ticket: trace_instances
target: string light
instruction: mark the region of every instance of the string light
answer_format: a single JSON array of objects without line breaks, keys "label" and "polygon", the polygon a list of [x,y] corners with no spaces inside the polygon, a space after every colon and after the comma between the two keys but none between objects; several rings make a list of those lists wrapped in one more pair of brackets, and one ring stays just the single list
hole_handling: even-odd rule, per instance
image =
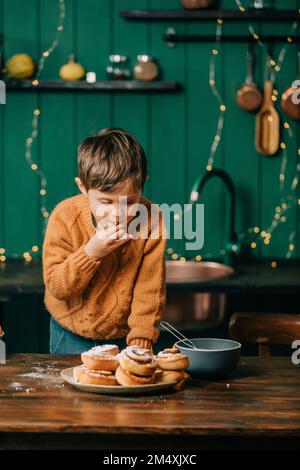
[{"label": "string light", "polygon": [[[25,158],[29,167],[40,179],[40,187],[39,191],[40,199],[40,210],[43,217],[43,221],[42,236],[44,236],[45,231],[49,215],[46,205],[46,193],[47,181],[44,172],[32,158],[32,147],[38,136],[39,119],[42,111],[38,108],[33,109],[32,125],[30,134],[27,138],[25,144]],[[58,45],[60,36],[64,28],[65,10],[65,0],[58,0],[59,8],[59,16],[57,24],[55,36],[49,48],[42,53],[37,66],[37,72],[32,82],[32,86],[39,87],[39,79],[42,72],[44,70],[45,62],[53,52]],[[38,245],[33,245],[31,249],[23,253],[24,262],[30,262],[32,259],[32,254],[37,253],[39,249]],[[6,249],[2,248],[3,251],[0,257],[0,262],[5,262],[6,258],[4,255]]]},{"label": "string light", "polygon": [[[280,189],[281,207],[276,207],[271,225],[268,228],[264,233],[268,233],[271,235],[280,223],[285,223],[287,219],[286,213],[295,205],[295,190],[298,184],[300,168],[300,164],[297,166],[295,175],[292,181],[290,194],[286,198],[290,202],[281,202],[284,200],[285,178],[288,158],[287,151],[287,144],[283,141],[280,145],[282,152],[282,159],[279,176]],[[280,72],[286,55],[288,45],[293,43],[291,35],[295,32],[298,26],[298,21],[296,20],[292,25],[290,32],[283,47],[281,49],[277,61],[272,58],[267,49],[267,66],[272,67],[271,75],[271,79],[274,84],[275,80],[275,72]],[[265,45],[260,40],[259,35],[255,32],[253,27],[248,20],[248,28],[254,39],[258,41],[259,46],[265,49]],[[293,134],[289,124],[285,121],[284,125],[284,129],[288,131],[288,137],[292,138]],[[274,89],[271,99],[275,102],[277,101],[278,91]],[[236,0],[236,3],[241,11],[246,11],[242,6],[240,0]],[[289,249],[287,257],[291,256],[293,244],[289,242]],[[268,244],[270,243],[270,238],[265,238],[263,243]]]},{"label": "string light", "polygon": [[[300,161],[297,165],[295,175],[292,180],[289,194],[284,199],[284,193],[286,178],[285,176],[286,172],[288,158],[286,142],[282,141],[280,145],[282,152],[282,159],[279,176],[281,205],[275,208],[273,219],[269,227],[264,230],[260,230],[259,227],[249,227],[246,232],[239,234],[239,240],[244,240],[250,237],[249,246],[253,249],[257,248],[257,240],[261,239],[265,245],[269,245],[273,233],[280,223],[285,223],[287,219],[287,213],[296,204],[300,207],[300,199],[296,198],[295,192],[299,183],[300,167]],[[216,58],[219,54],[223,20],[217,19],[216,45],[212,50],[209,75],[209,84],[219,104],[219,115],[216,135],[213,140],[207,165],[206,170],[211,171],[213,167],[215,156],[222,134],[224,123],[224,116],[226,107],[216,87],[215,74],[215,64]],[[248,19],[248,28],[250,33],[259,46],[266,52],[267,58],[265,72],[270,68],[271,82],[275,83],[276,73],[280,72],[285,58],[288,46],[293,43],[292,35],[297,29],[298,25],[298,21],[293,22],[292,26],[284,44],[279,53],[277,61],[273,58],[252,25]],[[293,240],[296,234],[294,230],[289,237],[289,247],[286,257],[289,258],[294,250],[294,245]],[[288,133],[289,140],[294,136],[289,124],[285,121],[284,128]],[[240,0],[235,0],[238,7],[241,12],[246,13],[246,9],[242,4]],[[197,191],[193,190],[191,194],[191,201],[197,201],[199,195]],[[274,88],[271,100],[276,103],[278,97],[278,91]],[[276,268],[279,264],[273,260],[270,265],[272,268]],[[198,254],[194,259],[199,262],[202,258]],[[219,251],[223,255],[227,251],[223,248]],[[204,258],[209,258],[211,254],[207,253]],[[300,157],[300,148],[296,151]],[[269,119],[272,120],[272,115]]]},{"label": "string light", "polygon": [[[265,230],[260,231],[259,227],[249,227],[246,232],[239,234],[239,240],[244,240],[250,237],[249,246],[253,249],[257,248],[257,238],[261,231],[261,238],[265,245],[269,245],[273,233],[280,223],[285,223],[287,219],[286,214],[294,204],[294,198],[288,195],[287,199],[292,199],[288,203],[283,202],[285,182],[285,176],[287,164],[287,145],[283,140],[280,145],[282,152],[282,161],[279,176],[281,200],[282,206],[277,206],[270,226]],[[224,116],[226,108],[220,95],[216,87],[215,74],[215,62],[216,58],[219,54],[222,29],[222,21],[217,20],[216,45],[212,50],[209,75],[209,84],[219,104],[219,115],[217,131],[212,144],[206,170],[211,171],[213,167],[216,152],[221,139],[224,122]],[[274,60],[266,49],[267,57],[266,65],[272,67],[271,79],[274,84],[275,80],[275,73],[280,71],[285,58],[288,45],[293,42],[291,35],[296,31],[299,21],[295,21],[292,26],[286,41],[278,56],[278,60]],[[257,42],[259,46],[265,50],[265,46],[249,21],[248,26],[250,33]],[[294,194],[299,181],[300,167],[300,161],[297,166],[296,173],[292,181],[291,190]],[[286,122],[283,127],[288,131],[288,137],[292,138],[293,134],[289,124]],[[279,91],[274,88],[272,96],[272,100],[276,103]],[[198,192],[194,190],[191,194],[191,201],[197,201],[198,197]],[[244,8],[240,0],[235,0],[241,12],[246,12],[246,8]],[[277,262],[273,261],[270,265],[274,268],[277,267]],[[219,251],[223,255],[227,251],[223,248]],[[291,253],[290,248],[294,245],[289,242],[289,253]],[[204,258],[209,258],[211,254],[207,253]],[[300,199],[298,199],[296,204],[300,205]],[[199,260],[196,255],[195,261]],[[297,153],[300,155],[300,148]],[[272,115],[269,119],[272,120]]]},{"label": "string light", "polygon": [[216,86],[215,76],[216,70],[216,58],[219,54],[222,31],[223,20],[217,18],[216,35],[216,46],[212,50],[210,62],[209,73],[209,84],[212,91],[218,103],[219,110],[219,114],[217,126],[217,130],[212,143],[208,160],[206,167],[207,171],[211,171],[213,168],[215,157],[219,144],[221,140],[224,123],[224,116],[226,109],[224,102]]}]

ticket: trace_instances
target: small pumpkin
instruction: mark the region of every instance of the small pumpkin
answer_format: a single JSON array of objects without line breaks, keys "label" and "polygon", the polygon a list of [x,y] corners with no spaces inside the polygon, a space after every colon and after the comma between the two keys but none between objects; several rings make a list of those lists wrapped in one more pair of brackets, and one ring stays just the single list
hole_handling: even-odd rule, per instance
[{"label": "small pumpkin", "polygon": [[20,54],[16,54],[14,55],[6,61],[5,66],[4,72],[8,75],[13,78],[19,79],[23,79],[32,77],[35,71],[35,65],[33,59],[27,54],[22,53]]},{"label": "small pumpkin", "polygon": [[64,80],[79,80],[85,76],[85,70],[82,65],[76,62],[75,59],[74,55],[70,55],[68,63],[64,65],[60,68],[59,73],[60,77]]}]

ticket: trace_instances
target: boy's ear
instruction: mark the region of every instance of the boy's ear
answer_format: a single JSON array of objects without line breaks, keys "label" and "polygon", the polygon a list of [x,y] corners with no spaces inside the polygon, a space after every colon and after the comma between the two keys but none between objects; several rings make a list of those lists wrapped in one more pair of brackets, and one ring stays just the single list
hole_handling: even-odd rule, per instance
[{"label": "boy's ear", "polygon": [[87,195],[87,193],[86,189],[84,185],[79,177],[75,177],[74,182],[75,180],[75,182],[82,194]]}]

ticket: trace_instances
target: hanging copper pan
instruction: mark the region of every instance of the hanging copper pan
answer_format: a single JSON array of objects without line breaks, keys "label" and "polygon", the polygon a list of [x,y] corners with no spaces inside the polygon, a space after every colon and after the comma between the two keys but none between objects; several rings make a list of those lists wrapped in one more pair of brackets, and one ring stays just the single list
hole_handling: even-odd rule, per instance
[{"label": "hanging copper pan", "polygon": [[257,110],[261,105],[263,100],[263,96],[261,91],[255,83],[253,77],[254,59],[254,55],[252,50],[248,49],[247,56],[247,76],[245,82],[237,92],[237,102],[240,107],[248,112],[252,112]]}]

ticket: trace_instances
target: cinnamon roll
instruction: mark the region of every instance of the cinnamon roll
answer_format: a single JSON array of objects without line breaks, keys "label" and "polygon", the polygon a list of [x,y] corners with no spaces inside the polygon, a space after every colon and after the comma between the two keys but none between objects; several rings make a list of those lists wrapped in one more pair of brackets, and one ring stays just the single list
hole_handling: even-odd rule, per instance
[{"label": "cinnamon roll", "polygon": [[165,370],[178,371],[186,368],[189,366],[189,362],[188,357],[180,353],[177,349],[173,347],[172,349],[166,349],[161,351],[157,354],[156,359],[158,365],[160,369]]},{"label": "cinnamon roll", "polygon": [[174,387],[176,390],[181,390],[183,387],[185,383],[185,381],[191,376],[186,372],[184,370],[184,375],[183,379],[178,382]]},{"label": "cinnamon roll", "polygon": [[147,377],[153,375],[157,367],[157,363],[154,356],[150,350],[142,348],[138,346],[127,346],[119,355],[119,362],[122,369],[130,372],[133,374],[143,377]]},{"label": "cinnamon roll", "polygon": [[112,345],[100,345],[102,346],[97,346],[81,354],[81,358],[84,365],[89,369],[94,370],[98,370],[115,371],[117,368],[119,363],[118,360],[118,356],[119,350],[118,346]]},{"label": "cinnamon roll", "polygon": [[139,376],[134,374],[129,371],[124,369],[120,366],[119,366],[116,371],[115,375],[118,383],[123,386],[136,386],[152,384],[154,383],[154,373],[153,375],[145,376]]},{"label": "cinnamon roll", "polygon": [[74,367],[73,371],[73,375],[76,381],[82,384],[104,385],[111,386],[119,385],[114,373],[112,371],[102,370],[92,370],[88,368],[83,365]]},{"label": "cinnamon roll", "polygon": [[178,383],[185,379],[185,374],[186,374],[184,370],[167,370],[157,369],[155,373],[155,383]]}]

